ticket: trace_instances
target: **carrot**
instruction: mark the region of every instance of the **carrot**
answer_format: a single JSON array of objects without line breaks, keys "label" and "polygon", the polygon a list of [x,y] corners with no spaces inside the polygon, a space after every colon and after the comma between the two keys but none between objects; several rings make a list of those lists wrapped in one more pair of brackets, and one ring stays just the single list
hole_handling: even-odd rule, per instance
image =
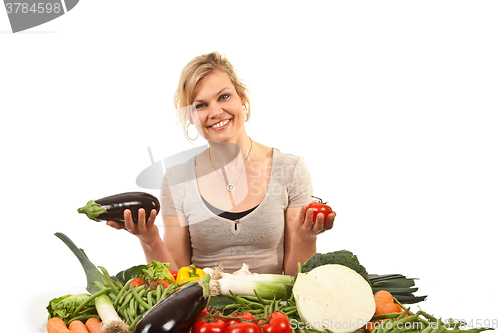
[{"label": "carrot", "polygon": [[70,333],[71,331],[67,328],[66,324],[61,318],[57,317],[53,317],[48,320],[48,321],[46,325],[47,332],[50,333]]},{"label": "carrot", "polygon": [[70,330],[76,333],[89,333],[85,325],[82,321],[78,320],[75,320],[71,322],[68,327],[69,329]]},{"label": "carrot", "polygon": [[86,321],[85,325],[89,333],[102,333],[101,328],[101,320],[98,318],[90,318]]},{"label": "carrot", "polygon": [[392,303],[394,303],[394,301],[393,297],[391,293],[385,290],[380,290],[375,293],[374,297],[376,305],[377,306]]},{"label": "carrot", "polygon": [[378,315],[392,313],[402,313],[402,309],[398,304],[394,303],[387,303],[389,304],[385,304],[377,306],[376,309],[375,315]]},{"label": "carrot", "polygon": [[[379,315],[393,313],[403,313],[401,306],[396,303],[394,303],[394,299],[391,293],[385,290],[380,290],[374,294],[374,298],[376,307],[375,315]],[[364,328],[366,332],[372,332],[372,330],[380,325],[380,324],[389,319],[385,319],[381,320],[373,320],[367,323]]]}]

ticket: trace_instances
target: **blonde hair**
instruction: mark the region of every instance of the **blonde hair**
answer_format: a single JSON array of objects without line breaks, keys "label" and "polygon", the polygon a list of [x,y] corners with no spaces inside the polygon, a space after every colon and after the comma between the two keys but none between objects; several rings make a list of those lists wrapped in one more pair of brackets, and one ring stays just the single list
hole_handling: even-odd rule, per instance
[{"label": "blonde hair", "polygon": [[[250,116],[250,103],[248,95],[248,89],[237,75],[232,65],[225,56],[216,51],[211,53],[198,56],[191,60],[183,69],[181,73],[177,89],[174,95],[174,104],[177,111],[177,117],[181,128],[185,129],[192,122],[191,115],[191,108],[189,107],[193,101],[193,96],[197,85],[202,79],[215,70],[221,70],[227,74],[235,88],[236,92],[240,98],[245,101],[244,108],[247,114],[247,121]],[[184,131],[186,138],[191,141],[187,135],[186,131]]]}]

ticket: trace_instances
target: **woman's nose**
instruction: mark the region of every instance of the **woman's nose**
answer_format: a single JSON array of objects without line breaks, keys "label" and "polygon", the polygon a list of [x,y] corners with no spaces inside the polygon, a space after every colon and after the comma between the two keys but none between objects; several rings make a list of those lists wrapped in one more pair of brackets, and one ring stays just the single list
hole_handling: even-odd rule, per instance
[{"label": "woman's nose", "polygon": [[221,114],[222,114],[223,111],[219,104],[214,103],[214,104],[209,105],[209,116],[211,117],[215,117]]}]

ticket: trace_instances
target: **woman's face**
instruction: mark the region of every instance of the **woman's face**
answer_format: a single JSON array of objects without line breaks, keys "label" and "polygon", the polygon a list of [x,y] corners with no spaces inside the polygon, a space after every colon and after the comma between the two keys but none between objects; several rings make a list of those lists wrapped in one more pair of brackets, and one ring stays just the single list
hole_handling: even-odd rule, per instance
[{"label": "woman's face", "polygon": [[244,128],[245,116],[243,109],[243,102],[236,92],[235,88],[227,74],[220,70],[215,70],[199,82],[194,92],[192,117],[195,125],[199,133],[209,142],[236,142],[241,138],[246,137]]}]

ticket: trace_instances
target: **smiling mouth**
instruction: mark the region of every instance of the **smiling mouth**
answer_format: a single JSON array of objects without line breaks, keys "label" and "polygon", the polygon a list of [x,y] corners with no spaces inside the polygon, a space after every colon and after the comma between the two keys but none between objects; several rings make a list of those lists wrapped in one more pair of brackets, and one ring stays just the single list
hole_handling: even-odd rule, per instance
[{"label": "smiling mouth", "polygon": [[220,121],[215,124],[211,126],[210,127],[214,129],[218,129],[228,124],[230,120],[231,119],[228,119]]}]

